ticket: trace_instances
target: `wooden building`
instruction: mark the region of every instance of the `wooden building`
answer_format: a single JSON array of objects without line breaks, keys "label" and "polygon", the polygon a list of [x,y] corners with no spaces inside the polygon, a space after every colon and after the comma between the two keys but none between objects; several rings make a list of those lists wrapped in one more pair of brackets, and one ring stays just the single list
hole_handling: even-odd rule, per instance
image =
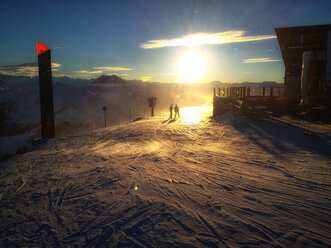
[{"label": "wooden building", "polygon": [[303,26],[297,27],[275,28],[280,49],[283,59],[285,67],[285,76],[284,80],[285,92],[285,97],[288,107],[309,106],[307,107],[322,106],[331,107],[331,25],[318,25],[316,26]]}]

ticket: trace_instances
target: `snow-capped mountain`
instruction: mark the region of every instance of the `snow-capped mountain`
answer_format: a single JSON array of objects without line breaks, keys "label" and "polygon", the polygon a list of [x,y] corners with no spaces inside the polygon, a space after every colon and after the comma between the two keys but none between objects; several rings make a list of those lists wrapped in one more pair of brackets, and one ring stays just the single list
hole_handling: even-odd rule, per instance
[{"label": "snow-capped mountain", "polygon": [[93,80],[92,84],[106,84],[116,86],[124,86],[126,82],[125,80],[115,75],[107,76],[109,75],[103,75]]}]

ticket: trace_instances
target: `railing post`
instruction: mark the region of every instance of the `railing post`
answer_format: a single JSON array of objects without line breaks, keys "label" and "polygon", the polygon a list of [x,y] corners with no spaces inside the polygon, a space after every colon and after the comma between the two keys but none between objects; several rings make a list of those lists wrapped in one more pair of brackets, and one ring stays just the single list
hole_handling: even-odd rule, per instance
[{"label": "railing post", "polygon": [[270,108],[272,106],[272,102],[273,92],[273,87],[270,87]]}]

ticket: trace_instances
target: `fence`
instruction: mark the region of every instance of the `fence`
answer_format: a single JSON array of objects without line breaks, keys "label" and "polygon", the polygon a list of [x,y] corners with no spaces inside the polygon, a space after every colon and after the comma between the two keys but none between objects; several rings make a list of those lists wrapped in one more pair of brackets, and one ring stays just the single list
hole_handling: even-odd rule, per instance
[{"label": "fence", "polygon": [[249,111],[254,109],[258,106],[263,106],[275,110],[279,110],[283,109],[285,105],[284,92],[284,86],[277,86],[267,87],[263,86],[263,87],[254,88],[248,87],[220,87],[214,88],[214,99],[213,103],[214,111],[214,115],[218,115],[228,111],[233,108],[237,108],[241,109],[245,111]]}]

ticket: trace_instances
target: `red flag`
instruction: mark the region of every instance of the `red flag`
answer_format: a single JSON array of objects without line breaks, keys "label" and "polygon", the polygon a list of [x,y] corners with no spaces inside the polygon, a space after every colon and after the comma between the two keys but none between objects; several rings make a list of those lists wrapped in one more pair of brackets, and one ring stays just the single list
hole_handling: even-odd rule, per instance
[{"label": "red flag", "polygon": [[43,53],[49,50],[50,50],[50,49],[41,43],[39,42],[37,42],[37,54],[38,56]]}]

